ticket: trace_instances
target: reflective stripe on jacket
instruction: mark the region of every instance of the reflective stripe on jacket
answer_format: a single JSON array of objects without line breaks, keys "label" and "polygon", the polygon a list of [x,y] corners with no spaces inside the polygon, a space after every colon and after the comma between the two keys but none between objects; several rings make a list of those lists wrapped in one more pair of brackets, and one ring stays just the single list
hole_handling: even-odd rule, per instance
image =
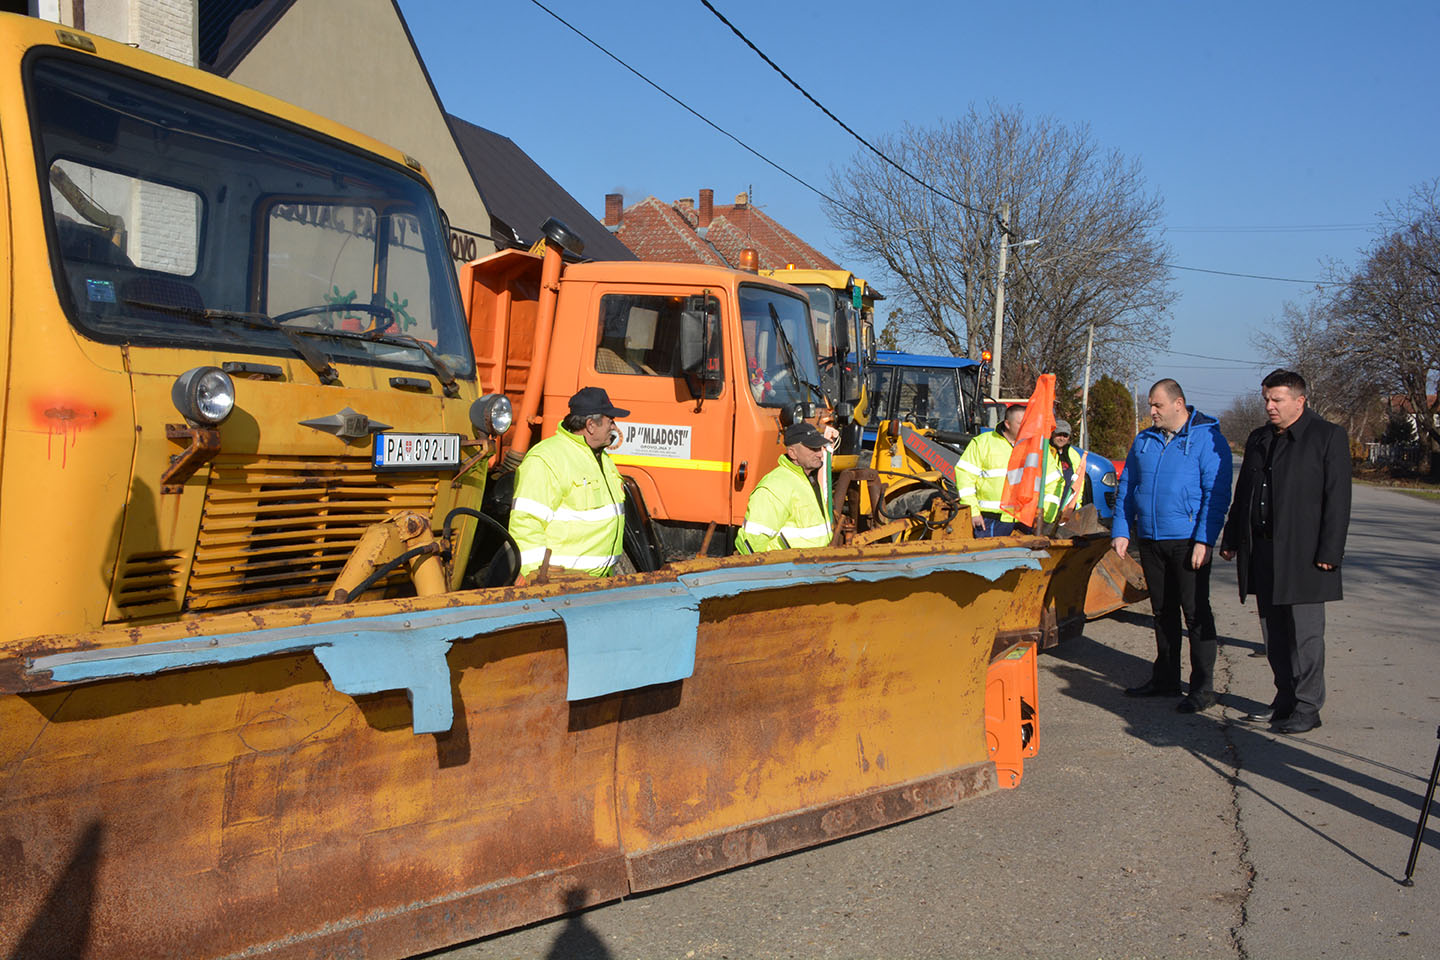
[{"label": "reflective stripe on jacket", "polygon": [[[973,515],[981,512],[1000,515],[1003,521],[1012,522],[1016,519],[1009,513],[1000,509],[1001,499],[1007,480],[1009,461],[1015,446],[996,429],[978,434],[966,447],[956,465],[957,493],[961,503],[970,507]],[[1063,483],[1058,461],[1047,441],[1044,483],[1043,518],[1052,522],[1059,514]]]},{"label": "reflective stripe on jacket", "polygon": [[782,454],[776,467],[761,480],[749,498],[743,528],[736,536],[736,550],[742,553],[761,552],[780,549],[828,546],[832,535],[830,492],[824,483],[813,485],[802,468],[788,456]]},{"label": "reflective stripe on jacket", "polygon": [[[1009,461],[1014,445],[997,430],[980,433],[969,442],[956,465],[957,492],[961,503],[970,507],[973,515],[980,512],[999,513],[1002,493],[1006,482]],[[1002,514],[1003,520],[1010,521],[1015,519],[1008,514]]]},{"label": "reflective stripe on jacket", "polygon": [[509,529],[521,552],[521,573],[528,575],[539,567],[548,548],[552,565],[597,576],[608,575],[618,561],[623,548],[623,484],[617,468],[603,449],[597,456],[583,438],[558,426],[555,434],[530,449],[518,468]]}]

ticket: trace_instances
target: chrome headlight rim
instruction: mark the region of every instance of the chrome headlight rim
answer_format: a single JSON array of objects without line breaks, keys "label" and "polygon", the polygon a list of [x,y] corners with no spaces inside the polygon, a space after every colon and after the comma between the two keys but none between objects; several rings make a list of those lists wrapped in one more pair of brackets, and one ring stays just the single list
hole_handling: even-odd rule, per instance
[{"label": "chrome headlight rim", "polygon": [[219,426],[234,412],[236,397],[235,386],[232,378],[220,368],[212,365],[203,365],[191,369],[177,377],[172,387],[172,401],[179,413],[192,425],[210,427]]},{"label": "chrome headlight rim", "polygon": [[470,407],[470,422],[477,432],[493,437],[499,437],[508,431],[513,424],[513,407],[509,398],[502,394],[486,394],[477,399]]}]

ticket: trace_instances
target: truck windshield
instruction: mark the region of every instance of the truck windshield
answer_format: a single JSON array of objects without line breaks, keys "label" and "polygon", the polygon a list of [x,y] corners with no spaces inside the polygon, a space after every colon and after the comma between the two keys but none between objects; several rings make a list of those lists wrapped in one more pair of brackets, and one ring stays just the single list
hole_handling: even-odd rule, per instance
[{"label": "truck windshield", "polygon": [[811,308],[812,326],[818,352],[822,387],[832,400],[846,400],[854,404],[859,398],[859,385],[852,376],[847,376],[846,356],[854,349],[853,324],[853,313],[848,302],[832,288],[823,284],[803,284],[799,287],[806,293]]},{"label": "truck windshield", "polygon": [[786,407],[798,402],[825,403],[811,331],[806,301],[771,288],[746,284],[741,286],[739,294],[741,322],[752,395],[761,406]]},{"label": "truck windshield", "polygon": [[[28,86],[57,285],[72,322],[90,336],[108,342],[220,348],[232,352],[296,355],[296,328],[329,360],[434,371],[436,356],[454,375],[472,376],[473,362],[438,210],[424,182],[397,166],[319,136],[99,64],[48,56],[30,60]],[[291,335],[264,323],[236,324],[234,314],[279,320]],[[373,340],[355,335],[364,331],[386,334]]]}]

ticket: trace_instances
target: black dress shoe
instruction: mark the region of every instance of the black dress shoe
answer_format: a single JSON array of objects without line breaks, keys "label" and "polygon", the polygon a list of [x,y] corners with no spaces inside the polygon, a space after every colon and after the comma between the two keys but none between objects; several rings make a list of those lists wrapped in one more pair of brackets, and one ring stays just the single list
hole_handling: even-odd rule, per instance
[{"label": "black dress shoe", "polygon": [[1124,689],[1124,696],[1131,697],[1175,696],[1181,693],[1180,687],[1169,687],[1157,685],[1152,681],[1148,681],[1142,685]]},{"label": "black dress shoe", "polygon": [[1284,734],[1298,734],[1308,732],[1322,725],[1320,718],[1316,717],[1292,717],[1273,725],[1277,732]]},{"label": "black dress shoe", "polygon": [[1196,698],[1188,696],[1179,701],[1176,707],[1177,712],[1184,714],[1193,714],[1202,712],[1215,704],[1215,700],[1208,698]]}]

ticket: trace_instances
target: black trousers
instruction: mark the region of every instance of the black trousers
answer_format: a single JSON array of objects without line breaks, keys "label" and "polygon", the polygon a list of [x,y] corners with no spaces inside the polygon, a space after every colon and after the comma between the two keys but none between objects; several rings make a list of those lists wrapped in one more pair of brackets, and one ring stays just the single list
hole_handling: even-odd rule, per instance
[{"label": "black trousers", "polygon": [[1276,695],[1272,705],[1277,712],[1305,719],[1317,717],[1325,701],[1324,662],[1325,603],[1277,604],[1272,603],[1274,565],[1273,542],[1257,538],[1252,549],[1250,567],[1250,588],[1257,601],[1258,611],[1265,628],[1267,656],[1276,685]]},{"label": "black trousers", "polygon": [[1156,686],[1179,690],[1181,681],[1182,613],[1190,638],[1190,697],[1199,700],[1214,700],[1214,676],[1218,642],[1209,596],[1210,563],[1195,571],[1189,566],[1195,541],[1185,540],[1147,540],[1139,542],[1140,556],[1149,591],[1155,628],[1157,652],[1150,681]]}]

